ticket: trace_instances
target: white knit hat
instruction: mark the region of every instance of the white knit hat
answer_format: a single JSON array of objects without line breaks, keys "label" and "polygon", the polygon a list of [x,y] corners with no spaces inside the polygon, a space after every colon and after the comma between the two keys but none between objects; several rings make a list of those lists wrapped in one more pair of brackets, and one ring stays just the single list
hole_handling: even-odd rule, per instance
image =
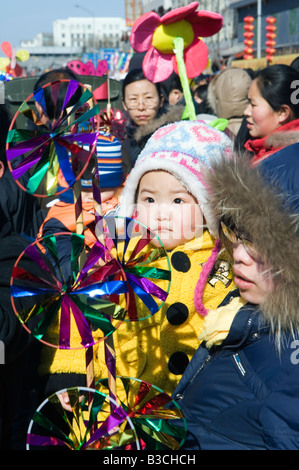
[{"label": "white knit hat", "polygon": [[118,215],[132,218],[136,199],[136,194],[140,180],[145,173],[156,170],[163,170],[168,172],[178,179],[189,192],[195,197],[203,212],[208,227],[211,233],[216,233],[217,229],[213,223],[208,202],[208,196],[204,181],[203,172],[205,168],[211,168],[211,162],[225,155],[230,156],[232,152],[232,141],[222,132],[217,130],[201,121],[180,121],[161,127],[151,136],[138,158],[127,179],[123,193],[122,200]]}]

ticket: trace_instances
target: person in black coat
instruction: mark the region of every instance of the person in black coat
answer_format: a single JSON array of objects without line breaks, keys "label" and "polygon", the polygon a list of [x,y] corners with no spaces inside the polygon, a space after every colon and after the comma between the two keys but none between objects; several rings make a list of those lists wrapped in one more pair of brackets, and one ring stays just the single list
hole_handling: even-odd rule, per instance
[{"label": "person in black coat", "polygon": [[32,352],[31,347],[32,339],[17,317],[12,307],[10,285],[13,267],[18,258],[28,245],[36,238],[40,226],[46,216],[36,199],[21,189],[14,180],[7,166],[5,146],[7,133],[9,129],[11,118],[8,108],[3,103],[0,107],[0,248],[0,348],[1,352],[0,361],[0,449],[12,449],[18,447],[22,440],[22,449],[25,445],[26,433],[30,412],[29,394],[25,398],[25,394],[30,393],[34,389],[33,383],[24,386],[34,368],[34,364],[30,360]]},{"label": "person in black coat", "polygon": [[[30,243],[28,239],[12,231],[10,222],[8,222],[1,227],[0,236],[0,293],[1,297],[0,312],[0,346],[1,350],[0,365],[0,449],[4,450],[25,449],[26,434],[31,412],[33,412],[31,400],[35,389],[34,379],[29,383],[34,376],[34,367],[38,365],[37,358],[33,356],[33,350],[37,350],[31,336],[23,327],[12,306],[10,283],[14,265],[21,254]],[[3,221],[3,214],[0,206],[0,216]]]},{"label": "person in black coat", "polygon": [[[148,139],[153,134],[152,124],[166,112],[163,95],[159,83],[153,83],[146,79],[142,69],[132,69],[126,76],[122,84],[122,99],[123,107],[128,116],[128,123],[126,129],[126,137],[122,144],[122,153],[123,167],[125,174],[129,173],[134,165],[138,156]],[[139,128],[145,130],[141,138],[136,138],[136,132]],[[147,131],[147,126],[150,129]]]},{"label": "person in black coat", "polygon": [[299,232],[298,193],[294,193],[293,177],[298,159],[289,161],[290,169],[286,172],[282,161],[278,166],[274,161],[272,167],[260,165],[253,169],[248,154],[216,162],[205,180],[211,195],[210,200],[219,229],[219,237],[231,252],[234,263],[235,283],[238,289],[218,310],[210,310],[204,320],[204,329],[200,337],[202,341],[172,396],[181,408],[187,423],[187,435],[183,448],[187,450],[299,450],[299,310],[298,280],[299,276]]}]

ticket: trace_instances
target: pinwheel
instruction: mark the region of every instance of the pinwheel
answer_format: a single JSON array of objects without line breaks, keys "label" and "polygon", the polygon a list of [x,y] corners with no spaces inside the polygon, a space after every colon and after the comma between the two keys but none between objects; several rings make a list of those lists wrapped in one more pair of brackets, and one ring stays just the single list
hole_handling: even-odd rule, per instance
[{"label": "pinwheel", "polygon": [[[64,349],[88,348],[113,333],[126,314],[126,308],[116,304],[109,299],[113,295],[115,300],[117,295],[123,294],[127,289],[123,269],[116,259],[113,259],[103,244],[97,241],[92,245],[89,253],[85,254],[86,241],[83,235],[73,234],[66,232],[45,237],[30,244],[19,257],[14,266],[11,279],[11,300],[14,311],[26,330],[36,338],[49,346]],[[100,329],[102,333],[98,335],[98,340],[93,339],[92,330]],[[86,260],[81,269],[79,263],[82,253],[86,256]],[[117,319],[116,325],[112,326],[110,318]],[[71,335],[71,328],[77,332]],[[113,280],[117,276],[120,280]]]},{"label": "pinwheel", "polygon": [[[164,450],[168,449],[177,450],[184,442],[186,434],[186,421],[177,403],[167,394],[157,387],[149,383],[142,380],[129,377],[117,377],[117,401],[122,407],[131,419],[140,442],[141,446],[151,450]],[[96,389],[103,393],[107,392],[107,380],[103,379],[96,384]]]},{"label": "pinwheel", "polygon": [[[21,105],[13,119],[8,133],[6,148],[8,166],[17,184],[24,190],[36,196],[45,197],[62,193],[79,180],[89,164],[90,158],[96,147],[97,133],[98,128],[94,118],[99,112],[91,91],[85,86],[74,80],[60,80],[45,85],[32,93]],[[60,172],[67,183],[66,187],[60,188],[58,179]],[[89,145],[89,150],[82,148],[85,144]]]},{"label": "pinwheel", "polygon": [[[111,450],[124,449],[128,447],[139,451],[140,447],[133,423],[127,413],[113,400],[103,393],[86,387],[77,387],[58,391],[45,400],[38,408],[29,424],[27,435],[27,450],[53,450],[57,448],[63,450]],[[72,411],[66,410],[59,398],[67,393]]]},{"label": "pinwheel", "polygon": [[126,136],[126,120],[122,112],[117,109],[113,109],[109,110],[104,108],[100,113],[100,129],[103,129],[104,132],[110,133],[117,138],[122,142],[123,142]]},{"label": "pinwheel", "polygon": [[[170,287],[171,277],[171,273],[170,262],[166,251],[157,235],[146,226],[132,219],[114,216],[116,217],[106,217],[98,221],[96,228],[96,234],[99,239],[104,237],[106,246],[121,266],[125,274],[128,296],[128,316],[124,318],[124,321],[138,321],[146,319],[156,313],[162,306],[167,298]],[[141,301],[147,308],[138,308],[138,302]]]},{"label": "pinwheel", "polygon": [[191,2],[189,5],[172,10],[161,17],[155,12],[144,13],[135,23],[132,28],[130,40],[132,48],[137,52],[146,52],[143,62],[143,70],[147,79],[153,82],[160,82],[166,80],[173,71],[179,74],[183,89],[186,102],[186,112],[184,116],[192,120],[196,119],[188,79],[198,76],[207,67],[208,57],[208,49],[206,45],[200,38],[214,35],[221,29],[223,22],[222,16],[216,13],[208,11],[195,11],[199,6],[198,2]]},{"label": "pinwheel", "polygon": [[[105,245],[98,240],[91,243],[83,235],[66,232],[45,237],[30,244],[19,257],[14,266],[11,279],[11,301],[15,313],[27,331],[46,345],[62,349],[71,349],[86,348],[86,367],[93,367],[92,346],[100,341],[105,340],[106,358],[109,363],[108,370],[113,383],[115,374],[115,359],[112,334],[119,326],[122,321],[138,321],[156,313],[166,300],[170,286],[170,266],[166,251],[161,247],[151,247],[150,243],[157,237],[147,228],[131,219],[100,219],[97,225],[98,238],[105,236]],[[148,309],[145,315],[138,314],[138,302],[142,302]],[[94,374],[92,369],[87,375],[88,386],[93,384]],[[160,266],[154,266],[158,261]],[[92,330],[98,330],[95,335]]]}]

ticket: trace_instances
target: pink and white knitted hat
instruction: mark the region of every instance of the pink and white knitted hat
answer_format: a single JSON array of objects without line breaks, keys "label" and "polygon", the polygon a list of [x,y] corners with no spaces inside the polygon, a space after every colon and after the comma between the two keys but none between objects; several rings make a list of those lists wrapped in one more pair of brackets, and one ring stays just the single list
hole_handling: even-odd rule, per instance
[{"label": "pink and white knitted hat", "polygon": [[211,163],[225,155],[229,157],[232,153],[232,141],[222,132],[217,130],[201,121],[180,121],[159,128],[150,138],[138,158],[127,179],[122,197],[122,201],[119,212],[120,216],[132,217],[136,200],[136,194],[140,180],[145,173],[155,170],[164,170],[176,177],[196,199],[202,210],[211,233],[216,233],[216,228],[210,215],[207,190],[205,186],[203,168],[211,168]]}]

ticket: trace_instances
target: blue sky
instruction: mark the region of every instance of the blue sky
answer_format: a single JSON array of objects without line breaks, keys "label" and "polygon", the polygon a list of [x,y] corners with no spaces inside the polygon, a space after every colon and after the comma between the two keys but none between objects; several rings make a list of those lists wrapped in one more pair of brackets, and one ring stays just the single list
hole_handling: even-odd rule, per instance
[{"label": "blue sky", "polygon": [[[87,11],[74,6],[77,4],[90,11],[95,13],[96,16],[111,17],[125,17],[125,0],[28,0],[3,0],[0,6],[0,44],[4,41],[10,42],[13,47],[19,47],[19,44],[22,39],[26,40],[34,38],[39,32],[52,32],[52,24],[55,19],[66,18],[70,16],[91,16]],[[0,57],[4,55],[0,49]]]}]

